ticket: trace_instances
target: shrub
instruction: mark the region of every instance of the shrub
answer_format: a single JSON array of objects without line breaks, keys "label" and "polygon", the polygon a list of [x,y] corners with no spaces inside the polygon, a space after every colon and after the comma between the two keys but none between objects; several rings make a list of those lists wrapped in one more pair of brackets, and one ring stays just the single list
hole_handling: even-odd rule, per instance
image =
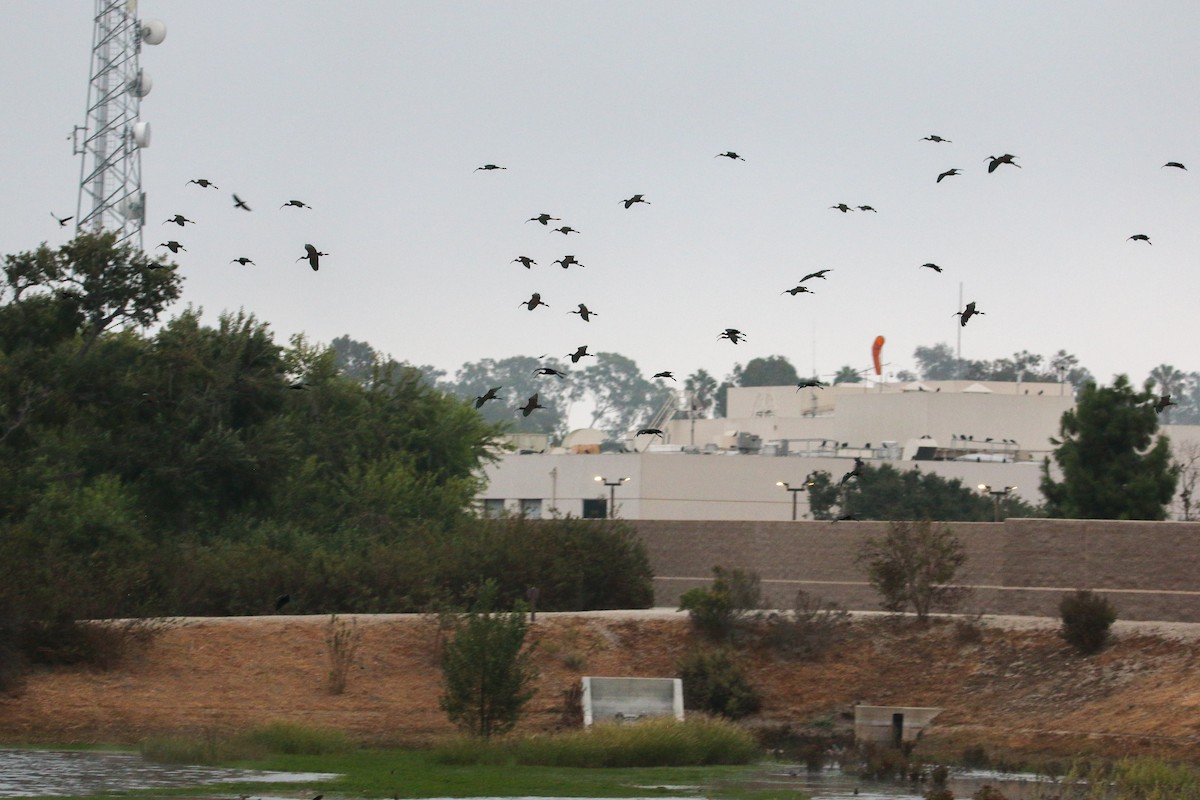
[{"label": "shrub", "polygon": [[869,581],[882,597],[881,605],[886,611],[903,612],[911,608],[919,620],[925,620],[936,606],[951,611],[965,596],[964,589],[949,585],[966,559],[965,548],[948,526],[936,527],[928,520],[917,522],[893,522],[889,524],[887,533],[883,539],[870,538],[864,541],[856,558],[864,568]]},{"label": "shrub", "polygon": [[772,613],[767,616],[767,629],[768,639],[774,648],[803,659],[816,659],[845,636],[849,623],[849,613],[835,604],[810,595],[802,590],[797,592],[792,609],[784,613]]},{"label": "shrub", "polygon": [[362,637],[362,632],[357,626],[357,622],[341,619],[332,614],[327,627],[326,644],[331,664],[328,680],[329,691],[333,694],[342,694],[345,690],[349,673],[355,662]]},{"label": "shrub", "polygon": [[705,636],[716,641],[726,641],[734,639],[736,635],[761,618],[760,610],[762,605],[760,579],[756,572],[713,567],[714,580],[709,588],[694,588],[683,593],[680,598],[680,610],[687,611],[694,627]]},{"label": "shrub", "polygon": [[1090,654],[1098,652],[1107,641],[1112,623],[1116,620],[1116,610],[1104,596],[1086,590],[1078,590],[1073,594],[1064,595],[1059,606],[1062,623],[1060,635],[1081,654]]},{"label": "shrub", "polygon": [[685,706],[690,709],[702,711],[736,719],[755,713],[761,708],[761,698],[745,677],[740,667],[728,649],[694,651],[682,660],[679,668],[683,686]]},{"label": "shrub", "polygon": [[311,727],[292,722],[278,721],[232,736],[222,736],[210,731],[200,736],[168,736],[147,738],[140,743],[140,751],[145,759],[162,763],[212,765],[242,760],[258,760],[274,755],[324,755],[346,752],[354,746],[341,731]]}]

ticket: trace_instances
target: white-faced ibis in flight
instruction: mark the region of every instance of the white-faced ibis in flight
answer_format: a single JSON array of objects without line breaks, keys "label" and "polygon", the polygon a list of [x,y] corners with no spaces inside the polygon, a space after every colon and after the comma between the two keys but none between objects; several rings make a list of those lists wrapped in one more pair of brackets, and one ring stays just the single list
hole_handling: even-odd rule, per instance
[{"label": "white-faced ibis in flight", "polygon": [[550,376],[554,376],[565,380],[566,374],[554,368],[546,367],[542,367],[534,370],[534,375]]},{"label": "white-faced ibis in flight", "polygon": [[668,378],[674,381],[677,381],[672,371],[662,371],[654,374],[651,378]]},{"label": "white-faced ibis in flight", "polygon": [[477,409],[482,408],[483,404],[491,400],[497,400],[498,398],[497,392],[503,387],[502,386],[488,389],[484,394],[475,398],[474,407]]},{"label": "white-faced ibis in flight", "polygon": [[1177,405],[1177,403],[1171,400],[1171,394],[1164,394],[1156,400],[1153,407],[1156,413],[1160,413],[1170,406]]},{"label": "white-faced ibis in flight", "polygon": [[966,327],[965,326],[970,318],[975,315],[982,315],[984,312],[977,310],[975,306],[975,300],[967,303],[963,311],[956,312],[952,315],[960,316],[960,326]]},{"label": "white-faced ibis in flight", "polygon": [[531,297],[528,301],[524,301],[518,305],[523,305],[530,311],[535,310],[540,305],[548,308],[549,306],[542,301],[540,293],[536,292],[533,292]]},{"label": "white-faced ibis in flight", "polygon": [[493,164],[486,164],[476,168],[474,171],[478,171],[482,170],[486,171],[501,170],[505,170],[507,167],[500,166]]},{"label": "white-faced ibis in flight", "polygon": [[1163,167],[1170,167],[1185,170],[1187,169],[1185,165],[1179,162],[1174,161],[1170,161],[1163,165]]},{"label": "white-faced ibis in flight", "polygon": [[802,283],[810,279],[825,279],[825,275],[833,269],[829,268],[825,268],[806,275],[800,279],[799,283]]},{"label": "white-faced ibis in flight", "polygon": [[718,154],[713,158],[720,157],[725,157],[731,160],[741,160],[746,161],[740,155],[733,151],[727,151],[723,153]]},{"label": "white-faced ibis in flight", "polygon": [[918,268],[927,268],[931,269],[936,272],[941,273],[944,269],[937,264],[930,262],[927,263],[923,264]]},{"label": "white-faced ibis in flight", "polygon": [[815,378],[811,379],[806,379],[799,382],[797,386],[797,392],[805,388],[824,388],[828,385],[818,379]]},{"label": "white-faced ibis in flight", "polygon": [[855,457],[854,462],[854,466],[851,470],[844,474],[839,484],[839,486],[843,484],[848,480],[852,478],[860,478],[864,463],[860,457]]},{"label": "white-faced ibis in flight", "polygon": [[238,263],[243,266],[250,265],[255,265],[255,263],[250,259],[246,257],[239,257],[239,258],[232,259],[230,263]]},{"label": "white-faced ibis in flight", "polygon": [[596,314],[596,312],[592,311],[584,304],[580,303],[577,310],[566,312],[572,314],[578,314],[584,322],[588,322],[591,316]]},{"label": "white-faced ibis in flight", "polygon": [[166,247],[171,250],[172,253],[177,253],[182,250],[186,252],[186,249],[179,242],[172,240],[164,243],[160,243],[157,247]]},{"label": "white-faced ibis in flight", "polygon": [[581,233],[577,230],[569,226],[563,226],[555,229],[553,229],[557,232],[559,232],[565,235],[569,235],[571,233]]},{"label": "white-faced ibis in flight", "polygon": [[311,210],[312,207],[299,200],[290,200],[282,204],[280,208],[294,207]]},{"label": "white-faced ibis in flight", "polygon": [[860,205],[856,207],[861,211],[865,211],[863,212],[869,211],[875,213],[877,213],[876,209],[869,205]]},{"label": "white-faced ibis in flight", "polygon": [[318,271],[319,267],[319,258],[323,256],[328,256],[329,254],[318,251],[316,247],[310,244],[305,244],[304,248],[307,254],[297,259],[296,261],[307,260],[310,266],[313,271]]},{"label": "white-faced ibis in flight", "polygon": [[523,265],[526,269],[530,269],[532,265],[536,265],[537,262],[531,258],[526,256],[521,256],[514,259],[512,263],[519,263]]},{"label": "white-faced ibis in flight", "polygon": [[747,338],[745,334],[739,330],[730,328],[731,329],[726,329],[716,338],[724,338],[730,340],[734,345]]},{"label": "white-faced ibis in flight", "polygon": [[844,203],[840,203],[829,208],[834,209],[841,211],[842,213],[846,213],[851,210],[851,207]]},{"label": "white-faced ibis in flight", "polygon": [[643,428],[636,431],[636,436],[649,435],[655,435],[661,438],[665,438],[661,429],[655,428]]},{"label": "white-faced ibis in flight", "polygon": [[941,173],[937,176],[936,183],[940,183],[943,178],[952,176],[956,176],[960,174],[960,170],[957,168],[953,168]]},{"label": "white-faced ibis in flight", "polygon": [[247,211],[251,211],[251,208],[235,193],[231,195],[234,202],[234,207]]},{"label": "white-faced ibis in flight", "polygon": [[937,143],[952,143],[951,140],[946,139],[940,136],[935,134],[930,135],[922,138],[921,141],[929,141]]},{"label": "white-faced ibis in flight", "polygon": [[566,355],[574,363],[578,363],[582,357],[595,357],[595,355],[587,352],[587,345],[581,345],[572,353]]},{"label": "white-faced ibis in flight", "polygon": [[73,216],[59,217],[55,214],[51,212],[52,217],[57,221],[60,227],[65,227],[70,220],[73,219]]},{"label": "white-faced ibis in flight", "polygon": [[801,293],[813,293],[811,289],[802,285],[798,285],[795,287],[780,293],[793,295],[793,297]]},{"label": "white-faced ibis in flight", "polygon": [[988,168],[989,173],[993,172],[996,168],[1002,164],[1008,164],[1020,168],[1021,165],[1015,163],[1016,156],[1009,154],[1005,154],[998,157],[994,156],[990,156],[986,159],[990,161]]},{"label": "white-faced ibis in flight", "polygon": [[526,220],[526,222],[533,221],[541,223],[542,225],[547,226],[549,221],[561,221],[561,218],[555,218],[545,212],[535,217]]},{"label": "white-faced ibis in flight", "polygon": [[629,209],[633,204],[638,203],[651,204],[645,200],[643,194],[634,194],[631,198],[621,201],[626,209]]},{"label": "white-faced ibis in flight", "polygon": [[527,417],[536,409],[542,409],[546,408],[538,403],[538,393],[535,393],[527,399],[526,404],[520,409],[523,416]]},{"label": "white-faced ibis in flight", "polygon": [[551,262],[553,263],[561,265],[563,269],[568,269],[571,265],[582,267],[586,267],[582,263],[577,261],[574,255],[567,255],[560,259]]},{"label": "white-faced ibis in flight", "polygon": [[1144,234],[1136,234],[1131,236],[1126,240],[1144,241],[1148,244],[1153,244],[1150,240],[1148,235]]},{"label": "white-faced ibis in flight", "polygon": [[209,188],[220,189],[217,186],[207,179],[202,178],[200,179],[196,179],[190,180],[186,183],[190,184],[194,183],[204,188]]},{"label": "white-faced ibis in flight", "polygon": [[174,223],[183,228],[187,223],[195,224],[194,221],[187,218],[180,214],[176,214],[171,218],[163,222],[163,224]]}]

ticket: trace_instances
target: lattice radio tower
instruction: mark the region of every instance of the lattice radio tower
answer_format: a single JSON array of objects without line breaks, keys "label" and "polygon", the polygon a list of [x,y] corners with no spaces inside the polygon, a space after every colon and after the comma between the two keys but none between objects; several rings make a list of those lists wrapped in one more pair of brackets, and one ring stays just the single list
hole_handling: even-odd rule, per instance
[{"label": "lattice radio tower", "polygon": [[166,34],[165,25],[155,19],[144,23],[137,20],[137,0],[96,0],[90,76],[85,124],[74,128],[74,154],[82,156],[81,174],[76,213],[76,232],[118,231],[118,241],[142,249],[142,231],[146,210],[146,196],[141,184],[140,150],[150,145],[150,124],[139,119],[140,102],[150,91],[153,83],[138,63],[142,44],[156,45],[162,42]]}]

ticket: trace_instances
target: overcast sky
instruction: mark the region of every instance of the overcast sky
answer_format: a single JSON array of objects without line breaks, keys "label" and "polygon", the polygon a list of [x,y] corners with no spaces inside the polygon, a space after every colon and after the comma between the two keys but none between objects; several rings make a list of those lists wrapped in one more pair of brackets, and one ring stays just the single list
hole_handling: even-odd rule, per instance
[{"label": "overcast sky", "polygon": [[[242,307],[270,325],[281,341],[298,331],[321,343],[346,333],[402,360],[455,372],[463,362],[517,355],[565,355],[581,345],[632,357],[645,372],[707,370],[719,379],[756,356],[784,355],[804,374],[868,367],[874,336],[885,335],[885,372],[913,368],[913,348],[962,338],[962,356],[978,360],[1067,349],[1105,383],[1121,371],[1140,383],[1157,363],[1200,371],[1196,321],[1200,282],[1200,3],[1190,2],[621,2],[310,2],[142,0],[138,16],[165,21],[168,38],[140,55],[155,85],[141,107],[153,137],[141,160],[148,207],[145,249],[172,238],[182,242],[183,303],[203,307],[207,319]],[[72,234],[49,217],[76,213],[80,163],[67,138],[85,116],[94,4],[83,0],[5,0],[0,50],[5,128],[0,198],[0,253],[64,243]],[[810,294],[783,295],[803,274],[831,268]],[[565,235],[526,220],[545,211],[582,233]],[[307,241],[328,253],[317,273],[297,261]],[[958,327],[959,289],[986,314]],[[1019,163],[987,173],[987,157],[1008,153]],[[178,212],[198,222],[184,229],[160,223]],[[536,290],[549,306],[530,312],[520,305]],[[598,315],[589,323],[567,313],[582,302]],[[738,346],[716,337],[727,327],[747,333]],[[586,267],[564,270],[552,262],[569,253]],[[832,210],[837,203],[874,206],[878,213]],[[246,199],[253,212],[233,209],[231,191]],[[185,184],[196,177],[213,180],[221,191]],[[520,255],[539,262],[530,271],[512,261]],[[637,192],[651,204],[621,205]],[[314,207],[279,209],[294,198]],[[713,158],[732,149],[746,160]]]}]

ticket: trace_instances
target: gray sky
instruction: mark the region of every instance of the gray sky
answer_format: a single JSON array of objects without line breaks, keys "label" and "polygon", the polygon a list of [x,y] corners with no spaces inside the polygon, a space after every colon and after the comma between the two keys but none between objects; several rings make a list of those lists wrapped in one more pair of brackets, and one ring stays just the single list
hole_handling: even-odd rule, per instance
[{"label": "gray sky", "polygon": [[[707,369],[718,379],[755,356],[786,355],[802,374],[869,366],[873,337],[884,334],[886,370],[912,369],[914,347],[956,341],[959,288],[986,313],[961,330],[963,357],[986,359],[1067,349],[1104,382],[1122,371],[1138,383],[1159,362],[1200,371],[1195,322],[1200,273],[1200,4],[1193,2],[611,2],[307,2],[142,0],[139,17],[167,23],[166,42],[143,49],[141,63],[155,83],[141,110],[153,133],[141,163],[149,204],[145,246],[178,238],[185,302],[204,308],[207,320],[243,306],[285,338],[301,330],[322,343],[346,333],[402,360],[456,370],[463,362],[517,355],[565,355],[580,345],[630,356],[645,372]],[[83,0],[6,0],[0,46],[6,128],[0,200],[0,253],[67,241],[48,213],[75,214],[80,167],[67,136],[84,121],[94,6]],[[784,295],[802,275],[831,267],[812,295]],[[582,232],[568,237],[526,220],[544,211]],[[308,241],[329,254],[318,273],[295,261]],[[986,172],[986,157],[1006,153],[1022,166]],[[588,324],[566,313],[582,301],[598,315]],[[177,212],[199,222],[184,229],[159,224]],[[535,290],[550,306],[531,312],[519,306]],[[727,326],[748,333],[737,346],[716,337]],[[587,267],[564,270],[552,263],[568,253]],[[652,203],[626,209],[619,202],[637,192]],[[829,209],[841,203],[874,206],[878,213]],[[251,204],[250,215],[232,208],[230,191]],[[529,272],[511,260],[522,254],[539,262]],[[184,184],[204,176],[222,191]],[[293,198],[314,209],[279,208]],[[713,157],[731,149],[745,162]],[[963,174],[934,183],[950,167]],[[934,133],[953,143],[920,141]],[[488,162],[507,170],[473,171]]]}]

